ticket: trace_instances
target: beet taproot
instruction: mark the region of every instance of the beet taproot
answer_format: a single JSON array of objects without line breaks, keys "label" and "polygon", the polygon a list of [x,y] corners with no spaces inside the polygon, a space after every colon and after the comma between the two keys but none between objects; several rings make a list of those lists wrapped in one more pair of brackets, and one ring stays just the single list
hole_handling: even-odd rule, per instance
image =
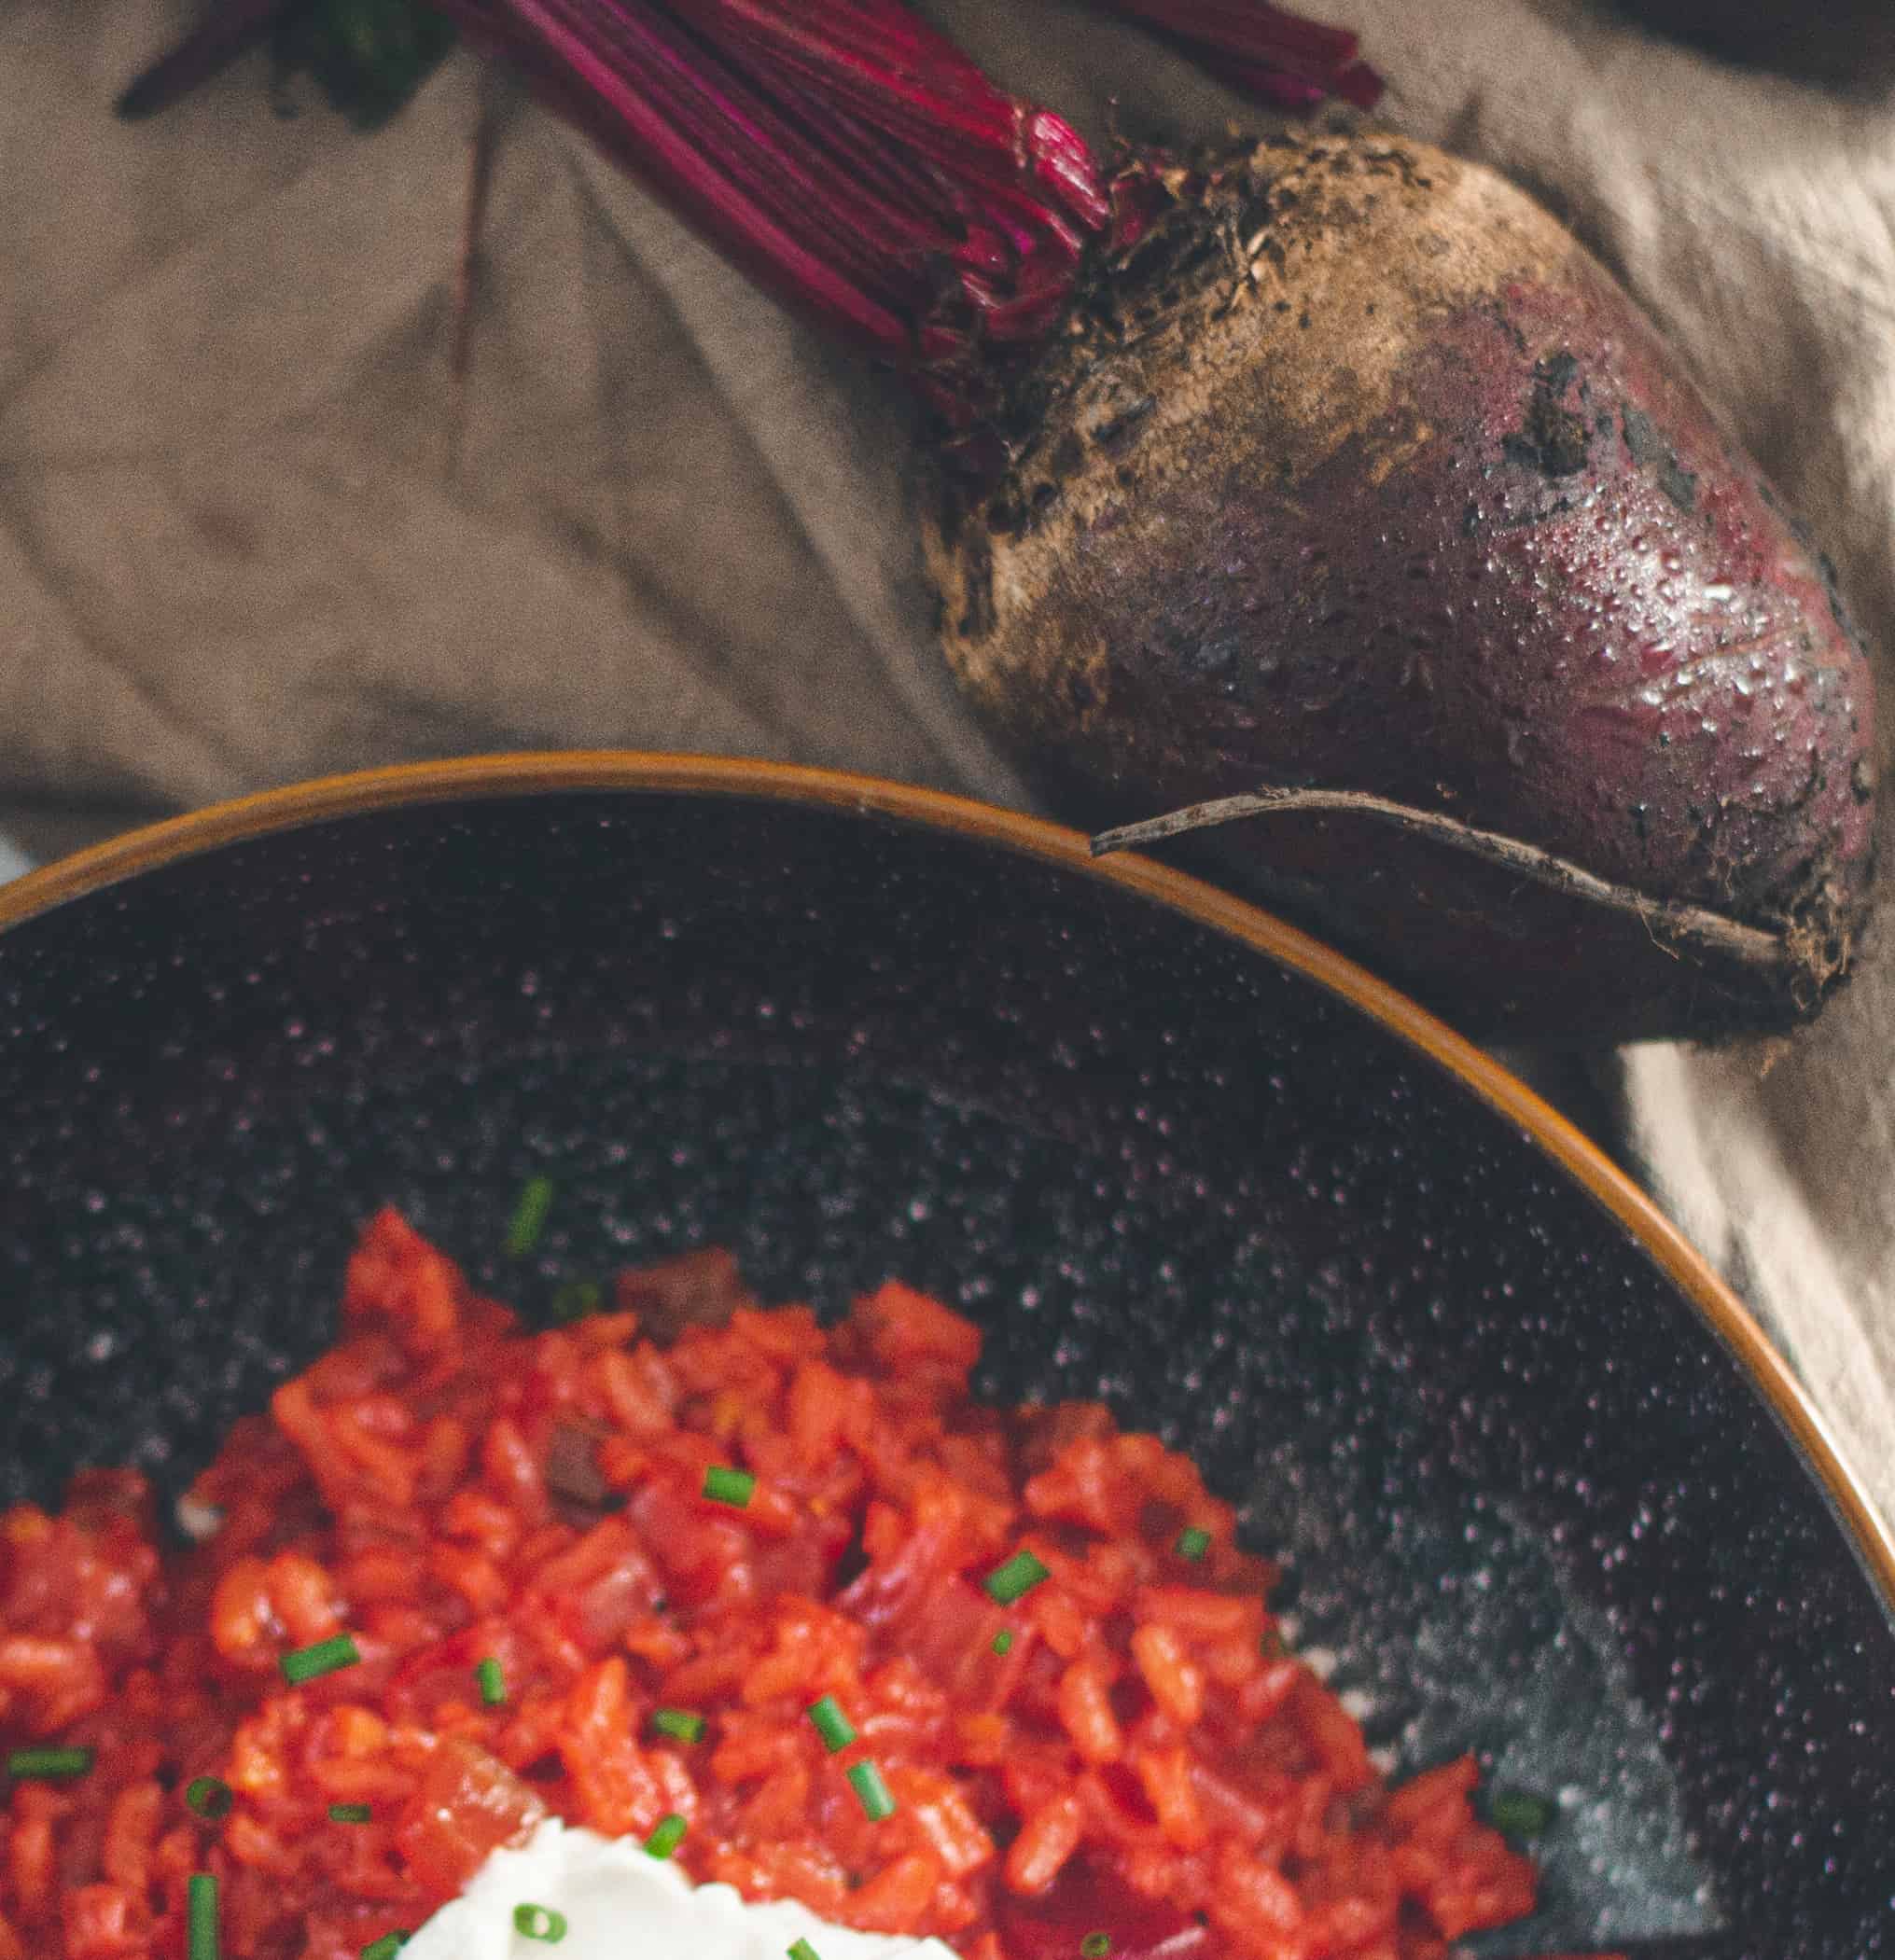
[{"label": "beet taproot", "polygon": [[1193,864],[1325,932],[1473,1030],[1641,1036],[1787,1027],[1811,1015],[1846,973],[1867,898],[1874,770],[1871,674],[1827,566],[1628,297],[1567,230],[1499,175],[1418,143],[1369,133],[1275,138],[1169,179],[1170,210],[1093,272],[1068,329],[1013,391],[1011,466],[983,495],[944,480],[927,550],[949,660],[972,699],[1063,812],[1096,828],[1270,791],[1180,845]]}]

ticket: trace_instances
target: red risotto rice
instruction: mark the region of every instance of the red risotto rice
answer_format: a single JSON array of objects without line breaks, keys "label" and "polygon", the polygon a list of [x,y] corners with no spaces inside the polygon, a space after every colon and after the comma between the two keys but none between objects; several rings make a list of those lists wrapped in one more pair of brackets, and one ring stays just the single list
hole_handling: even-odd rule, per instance
[{"label": "red risotto rice", "polygon": [[1119,1960],[1439,1960],[1454,1939],[1532,1910],[1535,1869],[1472,1810],[1473,1762],[1451,1761],[1390,1789],[1337,1696],[1283,1646],[1267,1603],[1275,1570],[1233,1543],[1233,1518],[1188,1461],[1090,1404],[1001,1411],[969,1397],[978,1330],[936,1301],[889,1283],[827,1331],[804,1307],[759,1312],[720,1254],[623,1276],[602,1312],[531,1333],[391,1211],[369,1225],[348,1268],[341,1342],[233,1431],[185,1508],[215,1530],[181,1555],[161,1549],[144,1481],[129,1472],[83,1473],[60,1515],[23,1506],[0,1517],[0,1731],[10,1772],[0,1831],[0,1960],[183,1960],[192,1878],[214,1876],[224,1960],[348,1960],[452,1898],[487,1854],[547,1815],[646,1840],[669,1817],[685,1871],[871,1931],[938,1936],[967,1960],[1071,1960],[1107,1935]]}]

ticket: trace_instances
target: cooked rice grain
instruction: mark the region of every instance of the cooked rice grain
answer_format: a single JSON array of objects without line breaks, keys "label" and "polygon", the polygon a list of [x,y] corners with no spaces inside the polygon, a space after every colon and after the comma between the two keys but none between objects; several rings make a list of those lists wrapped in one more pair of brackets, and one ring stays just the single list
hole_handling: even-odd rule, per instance
[{"label": "cooked rice grain", "polygon": [[[203,1543],[161,1555],[148,1490],[129,1472],[82,1474],[57,1517],[26,1506],[0,1518],[0,1740],[93,1748],[91,1774],[8,1788],[0,1833],[0,1960],[176,1960],[192,1872],[220,1879],[224,1951],[234,1960],[345,1960],[452,1897],[488,1852],[546,1814],[641,1839],[673,1813],[690,1825],[678,1856],[688,1872],[872,1931],[941,1937],[970,1960],[1036,1960],[1117,1919],[1116,1953],[1204,1922],[1203,1952],[1256,1960],[1439,1960],[1452,1939],[1530,1911],[1535,1871],[1472,1813],[1473,1763],[1446,1763],[1390,1793],[1336,1695],[1270,1636],[1271,1565],[1235,1548],[1233,1514],[1185,1459],[1091,1405],[1001,1412],[969,1397],[979,1332],[939,1302],[890,1282],[829,1331],[803,1307],[760,1312],[725,1262],[717,1307],[646,1339],[635,1303],[658,1296],[629,1275],[615,1312],[531,1333],[390,1210],[369,1226],[348,1269],[341,1344],[242,1423],[189,1494],[194,1514],[222,1521]],[[283,1656],[346,1632],[360,1662],[292,1687]],[[1006,1607],[982,1590],[985,1574],[1025,1549],[1051,1576]],[[710,1467],[737,1466],[758,1480],[743,1509],[704,1497]],[[183,1792],[197,1776],[221,1777],[236,1800],[216,1821],[194,1814]],[[857,1732],[833,1756],[805,1711],[828,1695]],[[847,1776],[876,1764],[897,1808],[871,1822]],[[654,1732],[660,1707],[703,1716],[701,1742]],[[496,1661],[506,1699],[487,1706],[476,1670]],[[369,1805],[368,1824],[337,1825],[329,1805]],[[1209,1535],[1202,1558],[1175,1549],[1187,1529]]]}]

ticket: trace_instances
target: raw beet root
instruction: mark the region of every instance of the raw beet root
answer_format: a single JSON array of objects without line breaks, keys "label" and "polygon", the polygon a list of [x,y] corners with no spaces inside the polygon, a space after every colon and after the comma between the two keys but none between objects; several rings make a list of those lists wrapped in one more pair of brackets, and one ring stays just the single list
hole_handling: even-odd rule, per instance
[{"label": "raw beet root", "polygon": [[1873,767],[1871,674],[1824,563],[1620,287],[1558,224],[1498,175],[1419,144],[1375,135],[1275,138],[1208,170],[1165,176],[1171,210],[1095,270],[1073,324],[1012,397],[1014,463],[988,494],[944,483],[928,550],[951,664],[973,698],[1068,816],[1121,824],[1275,785],[1347,794],[1199,829],[1177,848],[1189,861],[1325,931],[1475,1032],[1551,1031],[1622,1037],[1782,1027],[1809,1017],[1846,971],[1868,886]]},{"label": "raw beet root", "polygon": [[[1872,786],[1869,674],[1820,562],[1625,297],[1557,223],[1491,174],[1389,136],[1277,139],[1202,167],[1129,151],[1108,172],[1056,113],[1012,97],[899,0],[432,0],[758,281],[836,338],[905,371],[926,411],[941,487],[929,550],[954,668],[1067,815],[1132,825],[1117,843],[1198,830],[1181,849],[1217,876],[1314,924],[1475,1031],[1624,1036],[1783,1027],[1812,1015],[1846,973],[1868,892]],[[1093,0],[1162,32],[1236,85],[1278,102],[1374,98],[1351,33],[1224,0]],[[129,91],[131,108],[171,99],[230,51],[222,16]],[[472,286],[471,215],[460,289]]]}]

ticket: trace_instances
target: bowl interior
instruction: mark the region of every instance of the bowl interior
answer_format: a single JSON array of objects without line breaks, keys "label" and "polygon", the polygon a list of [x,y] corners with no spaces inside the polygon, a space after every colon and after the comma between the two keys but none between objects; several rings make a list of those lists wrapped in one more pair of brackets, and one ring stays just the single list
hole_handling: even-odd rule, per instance
[{"label": "bowl interior", "polygon": [[[891,1273],[959,1302],[989,1328],[985,1375],[998,1396],[1096,1395],[1193,1453],[1289,1574],[1303,1633],[1367,1699],[1370,1736],[1410,1768],[1472,1746],[1499,1781],[1555,1798],[1544,1912],[1504,1953],[1709,1931],[1716,1953],[1882,1953],[1895,1873],[1895,1640],[1887,1606],[1763,1397],[1650,1258],[1531,1143],[1443,1071],[1320,986],[1202,924],[1092,876],[941,828],[781,798],[619,790],[460,800],[332,819],[184,859],[0,934],[0,1498],[49,1497],[77,1464],[133,1461],[174,1485],[201,1465],[225,1426],[328,1341],[343,1258],[364,1216],[394,1201],[497,1293],[537,1314],[560,1282],[712,1242],[732,1245],[764,1295],[834,1306]],[[551,1225],[528,1261],[501,1249],[511,1198],[534,1171],[557,1180]]]}]

